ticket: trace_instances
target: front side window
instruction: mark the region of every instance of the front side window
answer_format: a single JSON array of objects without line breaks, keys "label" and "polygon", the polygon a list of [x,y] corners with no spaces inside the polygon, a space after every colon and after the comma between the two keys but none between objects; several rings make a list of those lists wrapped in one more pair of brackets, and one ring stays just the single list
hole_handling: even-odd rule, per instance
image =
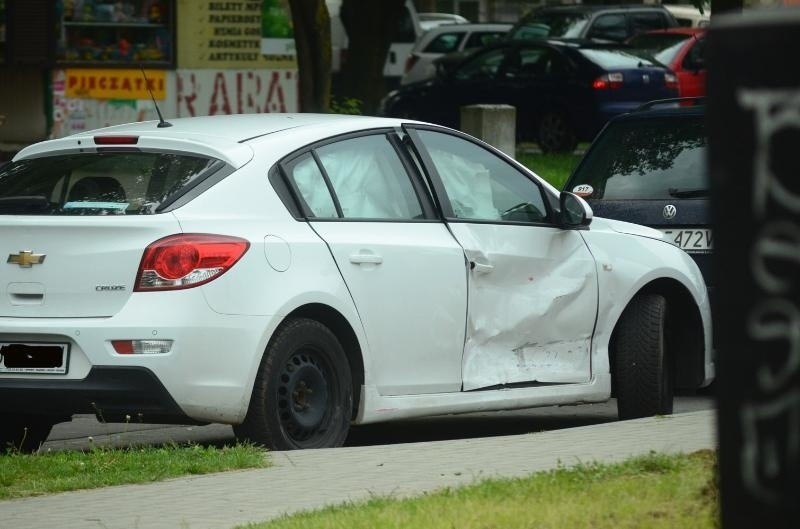
[{"label": "front side window", "polygon": [[556,13],[539,12],[526,17],[510,32],[512,40],[523,40],[535,38],[557,37],[568,38],[576,38],[581,36],[581,32],[588,22],[588,16],[580,13],[570,13],[566,12]]},{"label": "front side window", "polygon": [[322,168],[329,179],[332,187],[341,207],[343,217],[347,219],[383,219],[406,220],[424,218],[423,211],[408,174],[395,149],[385,135],[371,135],[336,142],[316,149]]},{"label": "front side window", "polygon": [[436,132],[421,130],[419,135],[442,181],[455,218],[459,219],[502,222],[544,222],[547,218],[547,212],[542,191],[538,185],[517,169],[495,154],[469,141],[453,136]]},{"label": "front side window", "polygon": [[61,215],[109,215],[157,213],[187,191],[224,166],[222,161],[200,156],[170,153],[126,152],[103,153],[64,154],[17,161],[0,168],[0,214]]},{"label": "front side window", "polygon": [[617,41],[620,42],[625,40],[628,36],[627,20],[625,14],[605,14],[597,17],[593,24],[591,29],[587,37],[596,39]]},{"label": "front side window", "polygon": [[634,34],[647,31],[663,29],[668,28],[665,16],[661,13],[657,12],[631,12],[631,18]]}]

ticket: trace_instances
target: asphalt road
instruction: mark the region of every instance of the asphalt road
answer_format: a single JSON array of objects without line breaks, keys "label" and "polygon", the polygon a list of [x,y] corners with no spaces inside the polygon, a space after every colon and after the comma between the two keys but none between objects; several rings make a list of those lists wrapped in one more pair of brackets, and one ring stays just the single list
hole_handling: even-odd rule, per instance
[{"label": "asphalt road", "polygon": [[[606,403],[537,408],[525,410],[452,415],[359,426],[352,428],[346,444],[350,446],[363,446],[511,435],[553,430],[617,421],[615,400]],[[42,448],[46,450],[84,450],[96,446],[125,446],[191,442],[212,445],[222,445],[234,442],[232,428],[227,425],[214,424],[203,426],[99,423],[93,415],[76,415],[72,421],[56,425]],[[708,396],[681,396],[676,398],[674,413],[683,413],[714,408],[714,399]]]}]

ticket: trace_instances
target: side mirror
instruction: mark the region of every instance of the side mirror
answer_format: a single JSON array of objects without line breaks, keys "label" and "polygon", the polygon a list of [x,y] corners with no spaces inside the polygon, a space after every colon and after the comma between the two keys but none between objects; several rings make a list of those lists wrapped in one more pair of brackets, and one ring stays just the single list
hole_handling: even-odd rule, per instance
[{"label": "side mirror", "polygon": [[570,192],[562,191],[560,195],[560,221],[562,226],[566,228],[585,228],[589,226],[593,217],[592,209],[586,201],[580,197]]}]

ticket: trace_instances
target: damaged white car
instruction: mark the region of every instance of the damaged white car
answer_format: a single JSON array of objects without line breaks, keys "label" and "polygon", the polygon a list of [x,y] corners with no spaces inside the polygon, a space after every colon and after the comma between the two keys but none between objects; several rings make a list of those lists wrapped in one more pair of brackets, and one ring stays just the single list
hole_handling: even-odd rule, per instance
[{"label": "damaged white car", "polygon": [[351,425],[431,415],[602,401],[616,395],[621,419],[671,412],[674,388],[696,388],[710,383],[714,375],[708,300],[702,277],[691,258],[652,229],[595,217],[581,197],[559,192],[512,159],[476,139],[446,128],[402,120],[332,115],[288,114],[199,117],[116,126],[31,145],[0,171],[0,249],[3,267],[0,300],[0,442],[34,450],[55,424],[77,413],[93,413],[102,421],[233,424],[237,436],[279,450],[343,445]]}]

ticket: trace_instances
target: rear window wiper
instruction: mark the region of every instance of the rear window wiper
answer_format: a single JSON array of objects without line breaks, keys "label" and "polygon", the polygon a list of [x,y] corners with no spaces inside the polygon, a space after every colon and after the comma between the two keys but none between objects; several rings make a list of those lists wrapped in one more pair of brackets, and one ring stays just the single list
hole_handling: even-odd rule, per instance
[{"label": "rear window wiper", "polygon": [[7,211],[21,212],[40,211],[46,210],[51,206],[49,201],[45,196],[37,195],[32,196],[22,196],[0,197],[0,210]]},{"label": "rear window wiper", "polygon": [[668,194],[673,197],[680,198],[693,198],[706,197],[710,196],[710,190],[706,188],[685,189],[673,188],[668,188]]}]

